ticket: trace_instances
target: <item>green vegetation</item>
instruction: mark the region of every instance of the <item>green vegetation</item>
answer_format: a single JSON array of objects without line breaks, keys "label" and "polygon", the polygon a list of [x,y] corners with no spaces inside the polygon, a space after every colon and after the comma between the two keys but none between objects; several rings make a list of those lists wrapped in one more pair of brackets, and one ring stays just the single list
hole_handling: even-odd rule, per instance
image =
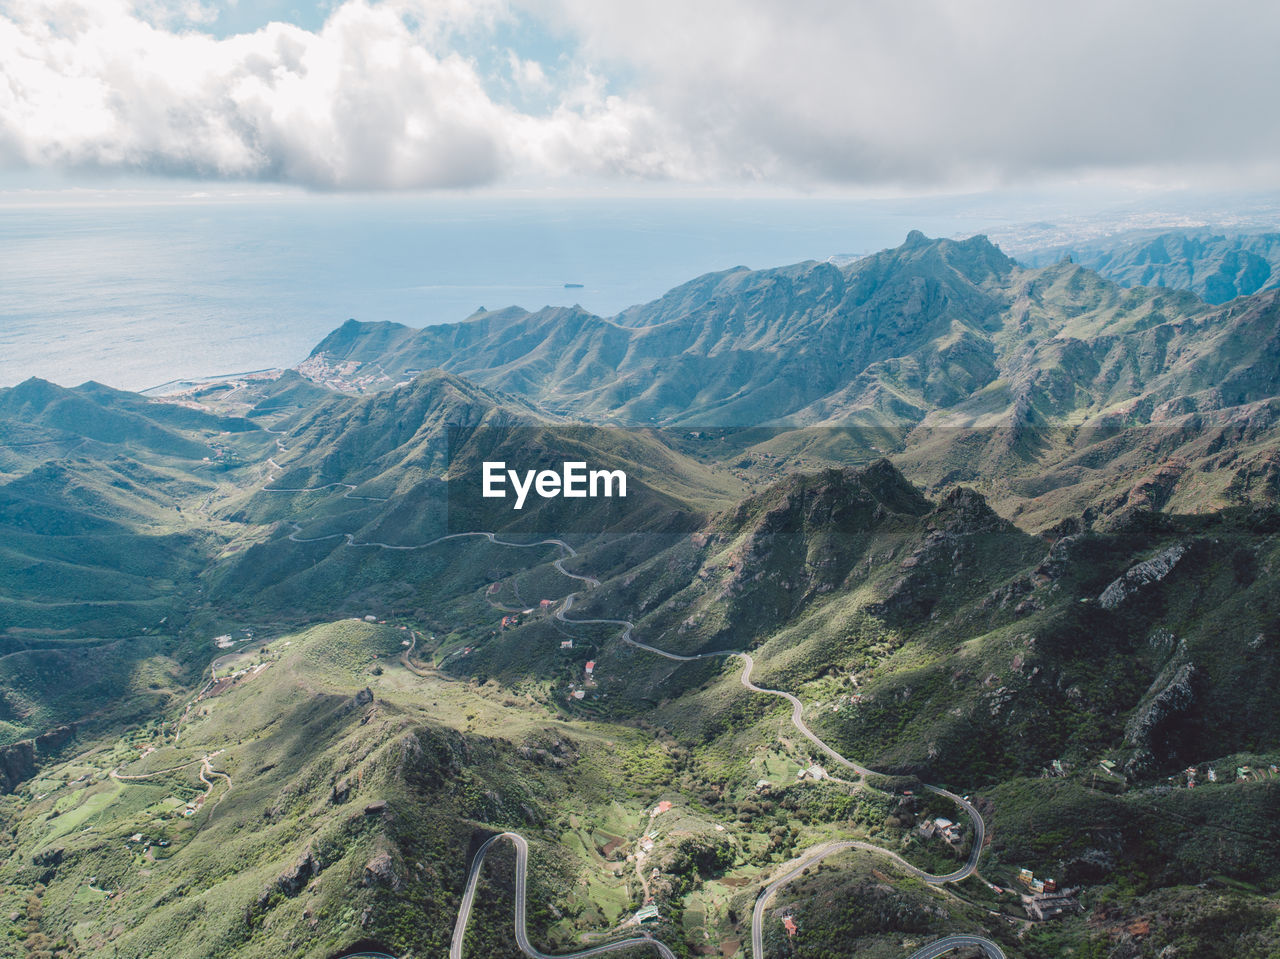
[{"label": "green vegetation", "polygon": [[1124,286],[1159,286],[1193,291],[1207,302],[1217,304],[1280,286],[1280,234],[1266,233],[1228,236],[1191,230],[1165,233],[1142,232],[1131,235],[1113,236],[1101,241],[1042,250],[1021,258],[1029,265],[1040,266],[1061,260],[1066,256]]},{"label": "green vegetation", "polygon": [[[1274,303],[1264,295],[1215,311],[1188,294],[1122,289],[1068,263],[1027,271],[980,241],[911,241],[842,269],[825,263],[715,277],[609,322],[568,312],[479,314],[472,346],[443,351],[455,330],[346,326],[323,343],[306,369],[321,380],[337,360],[445,367],[364,397],[334,393],[295,373],[160,404],[92,385],[69,391],[36,380],[0,393],[0,852],[0,953],[30,956],[336,956],[359,943],[405,956],[444,953],[472,854],[494,832],[517,829],[531,843],[530,922],[535,944],[554,952],[608,939],[651,899],[650,929],[683,954],[745,955],[756,890],[803,851],[837,839],[870,843],[813,865],[769,906],[768,955],[901,955],[949,931],[984,933],[1015,956],[1274,955],[1280,838],[1275,829],[1280,541],[1275,462]],[[445,479],[490,455],[572,456],[624,466],[638,481],[633,512],[595,512],[556,543],[516,547],[473,536],[446,540]],[[512,852],[501,846],[486,866],[467,940],[473,955],[512,957]],[[816,735],[883,774],[859,778],[795,729],[789,702],[744,688],[741,657],[672,661],[623,641],[625,618],[636,640],[682,655],[750,649],[758,685],[796,694]],[[975,835],[950,800],[926,792],[925,781],[971,795],[989,827],[980,876],[937,890],[884,853],[942,873],[964,861]],[[1080,907],[1052,922],[1024,924],[1019,869],[1077,887]],[[562,504],[528,520],[497,518],[493,532],[525,544],[566,519]],[[547,426],[565,409],[600,420],[676,424],[630,432]],[[707,418],[787,421],[779,429],[711,431],[686,425]],[[730,316],[737,324],[714,352],[690,346]],[[755,356],[758,374],[741,384],[734,354]],[[489,366],[498,339],[515,351],[500,374]],[[864,423],[864,430],[799,430],[816,422]],[[939,817],[961,821],[949,839],[929,828]],[[449,461],[446,429],[470,428]]]}]

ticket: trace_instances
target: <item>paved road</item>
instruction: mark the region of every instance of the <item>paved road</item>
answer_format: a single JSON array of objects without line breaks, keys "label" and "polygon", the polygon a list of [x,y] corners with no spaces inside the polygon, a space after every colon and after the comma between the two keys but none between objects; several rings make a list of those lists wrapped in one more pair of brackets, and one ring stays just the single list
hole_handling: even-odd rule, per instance
[{"label": "paved road", "polygon": [[480,874],[486,855],[495,842],[505,839],[511,842],[516,848],[515,907],[514,931],[517,943],[522,952],[533,959],[577,959],[636,948],[649,948],[657,952],[661,959],[676,959],[675,953],[664,944],[647,936],[634,937],[570,953],[554,955],[542,952],[530,943],[527,932],[526,923],[528,844],[519,833],[505,832],[489,838],[478,850],[471,864],[463,899],[455,925],[448,959],[463,959],[463,944],[473,905]]},{"label": "paved road", "polygon": [[263,487],[261,492],[296,493],[318,492],[334,488],[344,488],[348,491],[343,494],[343,498],[373,502],[388,502],[387,498],[383,498],[353,495],[358,486],[344,483],[332,483],[320,486],[303,488],[285,488]]},{"label": "paved road", "polygon": [[[377,541],[357,542],[354,535],[348,531],[316,537],[301,537],[302,527],[297,523],[292,523],[293,531],[287,538],[291,541],[299,543],[312,543],[341,538],[345,538],[347,547],[358,548],[374,548],[396,551],[414,551],[428,548],[449,540],[470,537],[483,537],[496,545],[515,548],[532,548],[550,545],[558,547],[565,555],[553,561],[553,566],[565,576],[595,586],[600,585],[598,580],[593,577],[571,573],[563,568],[563,561],[577,555],[576,550],[560,539],[546,539],[525,543],[504,541],[497,538],[495,533],[483,531],[465,532],[444,535],[420,544],[389,544]],[[292,492],[292,490],[267,490],[267,492]]]},{"label": "paved road", "polygon": [[[291,493],[316,492],[339,487],[344,488],[348,491],[342,495],[346,498],[374,502],[388,502],[387,498],[382,498],[362,496],[355,496],[354,491],[359,487],[346,483],[336,482],[316,487],[300,488],[283,488],[263,487],[261,491],[266,492],[280,492]],[[287,435],[285,432],[263,427],[265,431],[276,436],[275,442],[279,452],[286,452],[287,448],[279,437]],[[273,458],[268,457],[267,463],[275,470],[284,472],[286,467],[279,465]]]},{"label": "paved road", "polygon": [[184,768],[204,761],[200,759],[193,759],[168,767],[142,774],[120,774],[118,766],[109,771],[109,776],[114,779],[124,781],[145,780]]},{"label": "paved road", "polygon": [[[857,849],[883,855],[893,859],[914,874],[930,883],[941,884],[952,880],[930,875],[907,862],[895,853],[865,842],[851,840],[830,842],[808,850],[800,857],[787,865],[787,870],[763,889],[755,902],[752,919],[752,955],[761,959],[765,956],[763,940],[763,924],[769,902],[778,890],[792,881],[806,869],[832,855],[851,849]],[[981,946],[991,959],[1005,959],[1004,953],[996,943],[981,937],[966,935],[953,935],[937,941],[912,954],[908,959],[931,959],[963,946]]]},{"label": "paved road", "polygon": [[218,750],[217,752],[209,754],[203,757],[199,778],[206,786],[205,801],[213,794],[214,783],[206,777],[210,775],[222,777],[226,781],[227,788],[209,810],[210,817],[231,790],[233,783],[228,773],[213,769],[210,760],[225,750]]},{"label": "paved road", "polygon": [[[752,956],[756,959],[764,959],[763,924],[767,905],[776,891],[790,882],[807,867],[834,853],[855,848],[891,858],[919,878],[931,884],[942,885],[962,880],[975,871],[985,840],[985,823],[975,807],[963,798],[941,787],[926,785],[929,791],[951,799],[967,813],[974,827],[974,841],[968,860],[960,867],[944,875],[935,875],[920,869],[893,852],[864,842],[846,841],[828,843],[809,850],[785,872],[762,890],[755,903],[752,922]],[[569,594],[555,616],[564,623],[617,625],[622,627],[621,641],[673,661],[686,662],[719,657],[739,657],[745,664],[739,679],[743,686],[752,691],[784,698],[792,705],[791,721],[794,727],[832,760],[861,776],[874,775],[874,771],[843,756],[809,729],[803,719],[804,705],[798,698],[789,692],[758,686],[750,679],[755,664],[752,655],[742,651],[726,650],[687,655],[671,653],[632,638],[634,624],[628,620],[605,619],[569,619],[565,614],[572,610],[576,594]],[[980,937],[952,936],[932,944],[909,958],[916,959],[938,956],[965,945],[979,945],[992,957],[1004,958],[998,945]]]},{"label": "paved road", "polygon": [[226,746],[215,751],[205,754],[202,758],[191,760],[172,766],[142,774],[120,774],[118,766],[109,771],[109,776],[114,779],[125,782],[145,780],[159,776],[199,763],[200,767],[198,778],[205,785],[204,800],[206,801],[212,793],[214,786],[213,782],[206,777],[210,775],[221,777],[226,781],[227,789],[210,808],[210,814],[230,791],[233,784],[231,777],[227,773],[213,769],[211,760],[225,752]]},{"label": "paved road", "polygon": [[[620,639],[628,644],[674,661],[686,662],[719,657],[739,657],[745,662],[740,678],[742,685],[750,690],[783,698],[792,704],[791,721],[795,728],[831,759],[861,776],[874,775],[875,771],[846,758],[823,741],[807,727],[803,719],[804,705],[796,696],[788,692],[757,686],[750,678],[755,664],[752,656],[745,652],[725,650],[689,655],[671,653],[641,642],[631,636],[634,626],[630,621],[607,619],[568,619],[565,614],[573,608],[575,595],[570,593],[556,614],[557,619],[567,623],[588,624],[612,624],[624,627]],[[960,796],[940,787],[927,785],[928,790],[951,800],[963,809],[971,820],[974,830],[974,842],[967,862],[956,870],[944,875],[929,874],[903,861],[904,865],[925,881],[935,884],[951,883],[964,879],[976,869],[985,840],[985,823],[975,807]],[[877,850],[892,856],[887,850]]]},{"label": "paved road", "polygon": [[956,949],[964,947],[981,947],[989,959],[1006,959],[1005,954],[999,945],[982,937],[967,935],[953,935],[937,941],[912,954],[907,959],[934,959]]}]

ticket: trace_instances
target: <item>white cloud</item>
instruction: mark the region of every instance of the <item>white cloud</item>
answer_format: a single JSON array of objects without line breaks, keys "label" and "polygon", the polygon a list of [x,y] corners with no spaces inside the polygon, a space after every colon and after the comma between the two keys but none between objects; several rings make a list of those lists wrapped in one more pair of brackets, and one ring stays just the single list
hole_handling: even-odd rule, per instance
[{"label": "white cloud", "polygon": [[528,95],[538,95],[547,93],[552,86],[541,64],[535,60],[521,58],[517,52],[509,49],[507,53],[508,66],[513,79],[520,90]]},{"label": "white cloud", "polygon": [[[97,168],[203,177],[277,180],[324,188],[450,187],[587,177],[791,184],[960,186],[1050,177],[1123,176],[1165,183],[1244,172],[1256,183],[1280,182],[1279,6],[1232,0],[1209,5],[1183,0],[1093,0],[1055,5],[1009,0],[929,0],[810,2],[763,0],[344,0],[315,32],[281,22],[223,40],[199,31],[215,10],[200,0],[7,0],[0,15],[0,164],[10,167]],[[502,43],[490,58],[465,55],[531,17],[562,45],[555,64]]]},{"label": "white cloud", "polygon": [[525,115],[491,98],[474,62],[439,46],[454,31],[490,24],[503,10],[491,4],[398,2],[373,5],[359,0],[342,3],[317,33],[275,22],[253,33],[221,39],[190,30],[175,32],[154,24],[126,2],[22,0],[0,21],[0,159],[9,166],[102,168],[201,176],[276,179],[324,188],[458,187],[489,183],[510,173],[553,175],[565,172],[647,172],[648,159],[638,164],[625,157],[636,131],[645,128],[644,111],[594,92],[542,116]]},{"label": "white cloud", "polygon": [[206,3],[199,0],[134,0],[133,9],[141,18],[154,25],[166,28],[176,28],[211,24],[218,19],[218,8],[212,3]]},{"label": "white cloud", "polygon": [[1023,0],[839,0],[797,3],[790,0],[649,0],[645,4],[575,0],[529,0],[576,26],[587,57],[628,68],[651,105],[687,141],[708,144],[703,160],[710,174],[819,182],[956,184],[1105,171],[1205,171],[1255,162],[1268,169],[1274,186],[1280,148],[1280,59],[1273,54],[1280,36],[1280,5],[1235,0],[1206,4],[1191,0],[1086,0],[1065,4],[1028,3]]}]

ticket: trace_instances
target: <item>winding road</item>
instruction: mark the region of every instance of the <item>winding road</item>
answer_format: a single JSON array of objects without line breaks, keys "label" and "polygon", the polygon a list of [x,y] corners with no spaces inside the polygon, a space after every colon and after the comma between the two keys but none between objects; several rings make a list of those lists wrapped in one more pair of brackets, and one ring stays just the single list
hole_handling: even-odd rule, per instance
[{"label": "winding road", "polygon": [[120,765],[108,771],[110,778],[123,782],[130,782],[151,779],[199,763],[200,767],[198,778],[206,788],[201,802],[207,801],[213,791],[214,783],[206,777],[211,775],[223,778],[228,788],[211,808],[211,812],[231,790],[233,784],[230,774],[212,768],[211,760],[225,752],[226,746],[215,751],[207,753],[199,759],[194,759],[147,773],[141,774],[120,774]]},{"label": "winding road", "polygon": [[[828,843],[809,850],[791,865],[790,869],[763,889],[755,903],[752,922],[752,959],[764,959],[763,926],[767,906],[776,891],[786,885],[810,866],[831,855],[854,848],[889,857],[928,884],[942,885],[959,881],[975,872],[985,840],[985,822],[974,806],[962,797],[938,786],[926,785],[925,789],[952,800],[966,812],[974,826],[974,841],[967,862],[952,872],[942,875],[931,874],[911,864],[894,852],[860,841],[844,841]],[[790,692],[758,686],[749,679],[755,664],[752,655],[742,651],[726,650],[687,655],[675,654],[641,642],[631,637],[635,624],[626,620],[604,619],[569,619],[565,614],[573,608],[575,593],[566,597],[555,617],[564,623],[617,625],[622,627],[621,640],[632,646],[673,661],[686,662],[722,657],[739,657],[745,662],[739,681],[749,690],[786,699],[792,706],[791,722],[795,728],[831,759],[861,776],[874,775],[874,771],[845,757],[818,737],[803,721],[804,704]],[[952,936],[934,943],[911,955],[908,959],[931,959],[963,946],[981,946],[990,959],[1004,959],[1004,954],[997,944],[981,937],[969,936]]]},{"label": "winding road", "polygon": [[473,906],[481,869],[488,852],[495,842],[506,839],[515,846],[516,854],[514,931],[517,943],[522,952],[533,959],[578,959],[638,947],[652,948],[663,959],[678,959],[669,947],[657,940],[644,936],[613,942],[571,953],[551,954],[542,952],[531,944],[528,937],[526,912],[528,848],[526,840],[518,833],[504,832],[491,837],[480,847],[472,861],[462,902],[455,925],[448,959],[463,959],[463,942]]},{"label": "winding road", "polygon": [[[357,496],[353,493],[359,486],[343,483],[332,483],[321,486],[301,488],[284,488],[264,487],[262,492],[301,493],[321,492],[333,488],[344,488],[348,491],[343,494],[343,498],[375,502],[388,502],[387,498]],[[271,464],[275,465],[273,460],[268,459]]]},{"label": "winding road", "polygon": [[[536,949],[529,940],[526,926],[528,844],[519,833],[505,832],[490,837],[473,857],[449,952],[450,959],[463,959],[463,945],[485,856],[494,843],[505,838],[516,848],[515,935],[520,950],[532,959],[575,959],[633,948],[652,948],[664,959],[676,959],[670,947],[647,936],[617,941],[573,953],[549,954]],[[763,932],[767,906],[776,892],[799,876],[805,869],[836,853],[855,848],[893,859],[928,884],[942,885],[959,881],[974,873],[985,841],[985,822],[971,803],[944,788],[929,785],[927,790],[952,800],[967,813],[974,827],[974,841],[967,862],[947,875],[930,874],[910,864],[891,851],[856,840],[832,842],[809,849],[759,892],[752,914],[752,959],[765,959]],[[634,623],[619,619],[570,619],[566,615],[573,607],[577,593],[568,593],[555,615],[558,620],[567,624],[620,626],[620,639],[627,644],[672,661],[687,662],[723,657],[738,657],[744,661],[740,681],[750,691],[785,698],[792,706],[791,721],[794,727],[830,759],[860,776],[874,775],[874,771],[848,759],[812,732],[803,720],[804,705],[793,693],[757,686],[750,679],[755,663],[751,655],[741,650],[721,650],[688,655],[673,653],[633,639]],[[313,538],[301,538],[302,527],[297,523],[287,539],[301,544],[344,538],[346,547],[407,551],[425,549],[448,540],[479,536],[496,545],[518,548],[554,546],[562,552],[552,565],[563,575],[592,587],[601,585],[597,578],[565,570],[563,562],[576,556],[578,552],[558,537],[521,544],[498,539],[494,532],[463,532],[445,535],[419,545],[397,545],[378,542],[357,542],[353,533],[335,533]],[[933,959],[963,947],[980,947],[989,959],[1007,959],[999,944],[980,936],[954,935],[932,942],[905,959]],[[312,492],[343,486],[349,499],[356,486],[336,482],[327,486],[298,490],[264,488],[263,492]]]}]

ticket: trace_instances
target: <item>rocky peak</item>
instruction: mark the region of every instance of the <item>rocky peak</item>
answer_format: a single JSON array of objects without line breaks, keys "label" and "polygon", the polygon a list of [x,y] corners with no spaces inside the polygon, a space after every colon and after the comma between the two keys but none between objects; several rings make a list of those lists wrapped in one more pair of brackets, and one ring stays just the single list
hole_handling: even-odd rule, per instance
[{"label": "rocky peak", "polygon": [[969,487],[954,487],[943,496],[929,521],[937,529],[951,533],[970,533],[1000,529],[1005,523],[988,504],[981,494]]}]

